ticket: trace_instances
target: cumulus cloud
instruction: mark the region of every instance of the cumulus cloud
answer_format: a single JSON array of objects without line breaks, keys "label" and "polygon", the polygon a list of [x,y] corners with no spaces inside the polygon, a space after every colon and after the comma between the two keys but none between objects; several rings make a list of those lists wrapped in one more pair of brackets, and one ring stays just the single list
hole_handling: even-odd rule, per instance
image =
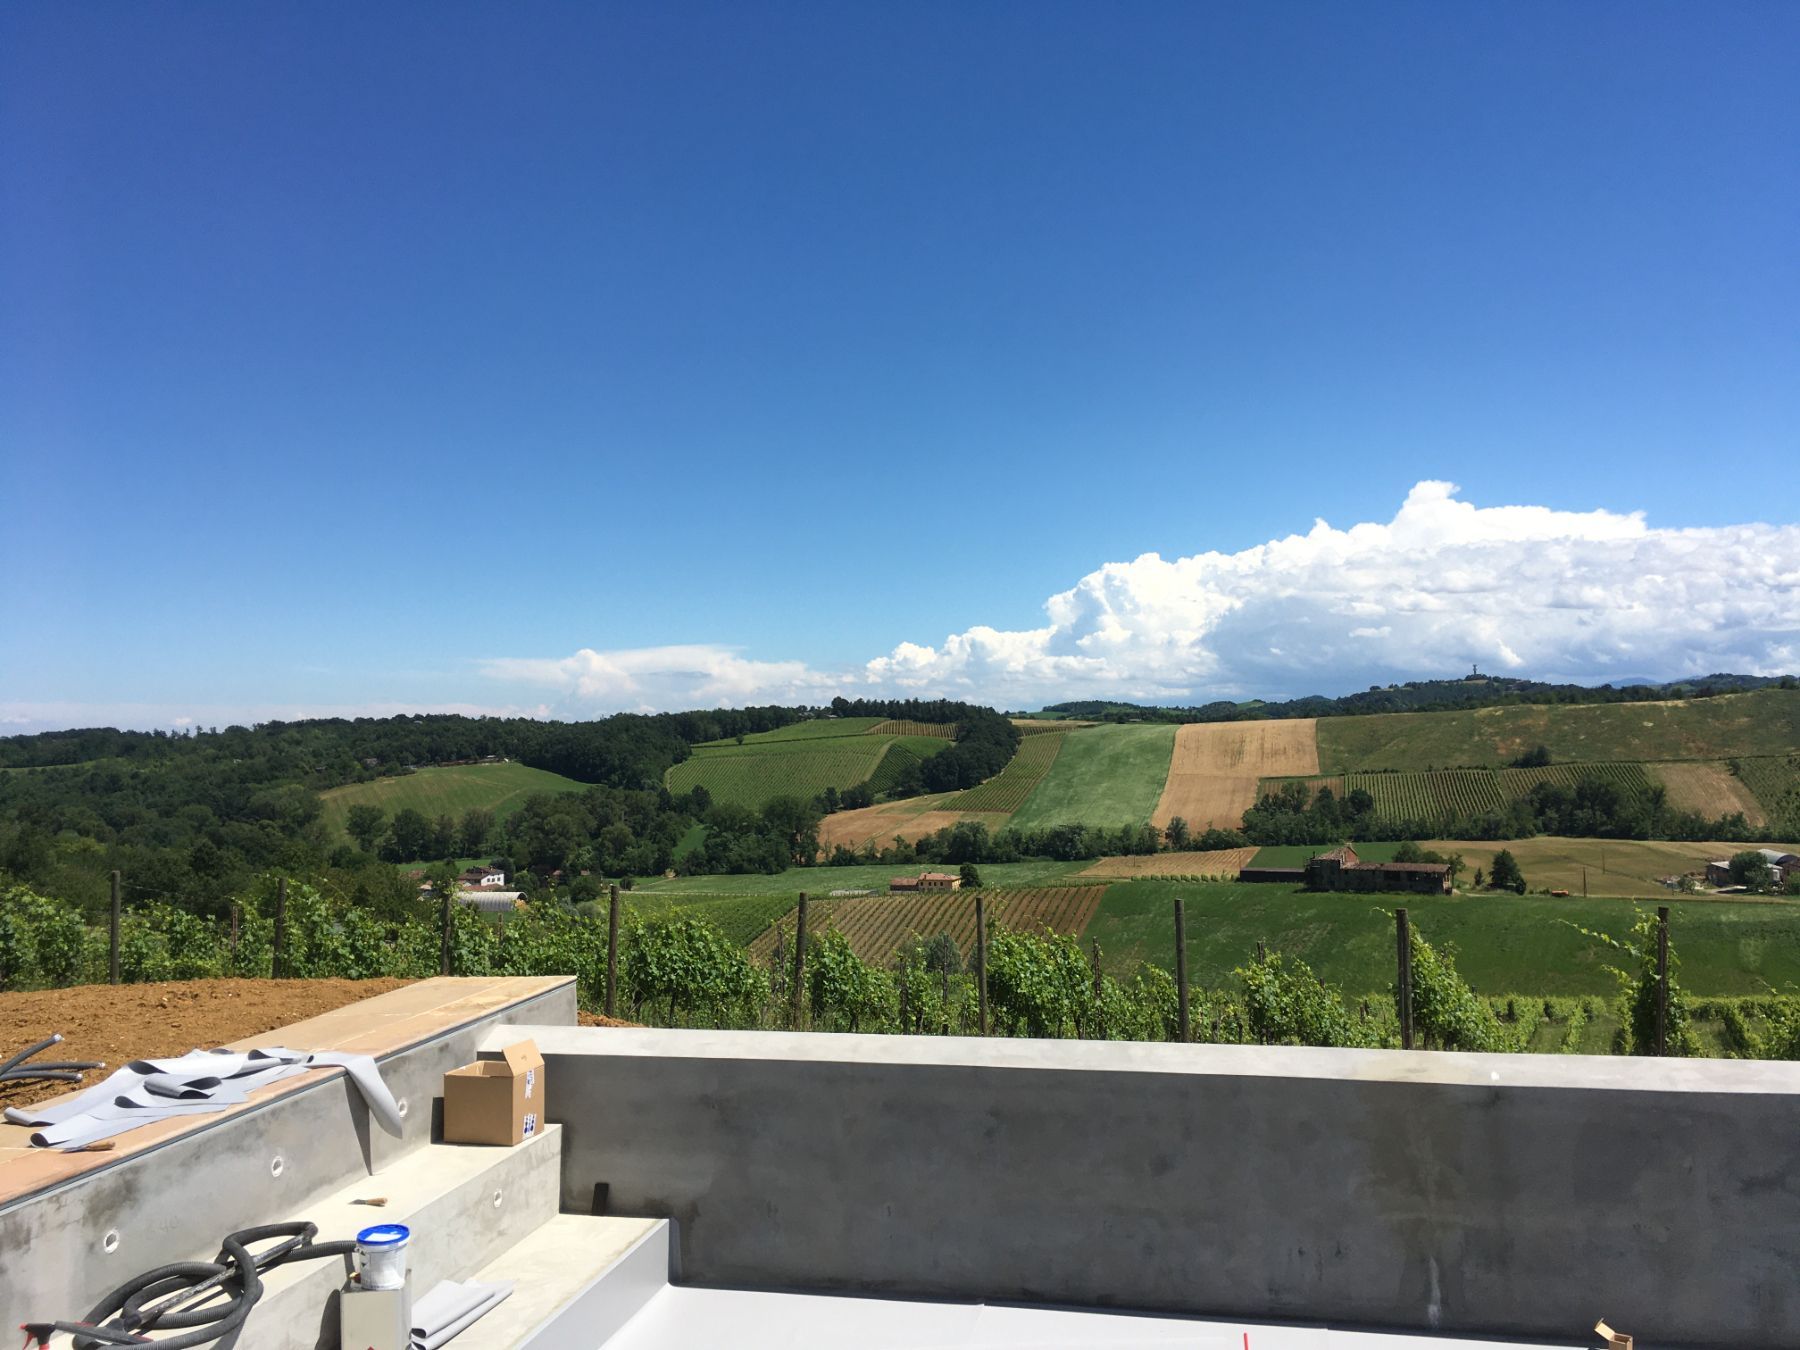
[{"label": "cumulus cloud", "polygon": [[1046,601],[1042,625],[1016,629],[976,626],[930,645],[907,639],[858,669],[829,672],[796,660],[754,660],[713,645],[578,652],[566,658],[487,661],[487,674],[551,690],[557,710],[566,713],[826,700],[835,693],[960,696],[1016,708],[1080,696],[1165,701],[1345,691],[1390,679],[1464,674],[1474,663],[1493,673],[1593,682],[1731,671],[1769,674],[1800,670],[1800,527],[1759,524],[1700,529],[1651,528],[1640,513],[1559,511],[1539,506],[1478,506],[1459,499],[1455,484],[1425,480],[1414,487],[1391,521],[1338,528],[1318,519],[1310,530],[1235,553],[1203,552],[1169,561],[1154,553],[1103,565]]},{"label": "cumulus cloud", "polygon": [[811,670],[803,661],[762,661],[745,658],[730,648],[706,643],[602,651],[586,648],[562,658],[495,658],[481,663],[485,672],[494,678],[553,689],[558,707],[573,713],[594,709],[649,711],[772,702],[810,703],[828,700],[844,683],[842,677]]},{"label": "cumulus cloud", "polygon": [[1047,625],[1014,633],[976,627],[932,647],[905,642],[865,667],[869,684],[921,690],[963,688],[1012,705],[1043,698],[1094,696],[1157,699],[1343,691],[1369,681],[1464,672],[1474,663],[1497,673],[1584,680],[1693,674],[1722,670],[1772,674],[1800,667],[1800,527],[1756,524],[1708,529],[1653,529],[1639,513],[1560,511],[1538,506],[1480,507],[1458,499],[1455,484],[1430,480],[1416,484],[1392,521],[1337,528],[1317,519],[1310,531],[1234,553],[1207,552],[1170,561],[1154,553],[1100,567],[1046,603]]}]

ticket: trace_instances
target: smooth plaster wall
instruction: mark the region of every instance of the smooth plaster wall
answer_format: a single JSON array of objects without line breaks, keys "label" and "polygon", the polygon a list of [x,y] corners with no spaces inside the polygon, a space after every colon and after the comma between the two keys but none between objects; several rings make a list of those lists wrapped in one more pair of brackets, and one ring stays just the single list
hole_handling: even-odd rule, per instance
[{"label": "smooth plaster wall", "polygon": [[542,1028],[549,1118],[565,1125],[564,1208],[586,1210],[604,1183],[612,1212],[678,1220],[682,1278],[698,1283],[1030,1301],[1580,1339],[1601,1316],[1653,1343],[1767,1348],[1800,1344],[1800,1065],[1060,1042]]}]

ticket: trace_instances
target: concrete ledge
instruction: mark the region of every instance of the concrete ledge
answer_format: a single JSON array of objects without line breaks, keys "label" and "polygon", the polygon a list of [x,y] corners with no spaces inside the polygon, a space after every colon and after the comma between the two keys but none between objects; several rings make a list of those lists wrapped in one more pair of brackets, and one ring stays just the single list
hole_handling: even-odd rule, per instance
[{"label": "concrete ledge", "polygon": [[[100,1296],[136,1272],[170,1261],[211,1259],[223,1234],[246,1227],[289,1219],[353,1179],[373,1176],[429,1142],[444,1071],[475,1059],[478,1042],[491,1027],[522,1021],[544,1024],[574,1023],[576,1008],[573,979],[521,981],[504,997],[505,980],[465,982],[478,993],[469,1006],[454,998],[430,1014],[407,1011],[386,1027],[378,1009],[368,1034],[401,1046],[388,1053],[351,1035],[359,1007],[374,1009],[392,994],[327,1014],[341,1021],[313,1031],[350,1043],[335,1047],[375,1053],[391,1092],[408,1105],[403,1138],[393,1139],[372,1123],[359,1094],[341,1069],[279,1083],[233,1111],[147,1126],[121,1137],[120,1154],[46,1156],[43,1163],[82,1162],[80,1173],[12,1199],[0,1208],[0,1325],[84,1315]],[[255,1038],[255,1044],[281,1045],[289,1028]],[[102,1246],[109,1231],[121,1234],[116,1251],[106,1255]],[[133,1136],[156,1133],[152,1143],[131,1148]],[[327,1048],[327,1041],[296,1048]]]},{"label": "concrete ledge", "polygon": [[1775,1348],[1800,1344],[1800,1065],[996,1040],[531,1028],[547,1060],[548,1116],[565,1124],[564,1208],[587,1209],[598,1183],[609,1187],[611,1212],[677,1219],[683,1275],[696,1283],[1048,1303],[1575,1340],[1604,1315],[1662,1344]]}]

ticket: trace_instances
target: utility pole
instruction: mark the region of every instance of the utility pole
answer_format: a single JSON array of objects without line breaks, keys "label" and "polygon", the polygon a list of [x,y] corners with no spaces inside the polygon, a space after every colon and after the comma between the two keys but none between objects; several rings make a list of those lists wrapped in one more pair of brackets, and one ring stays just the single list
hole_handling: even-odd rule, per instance
[{"label": "utility pole", "polygon": [[1402,1048],[1408,1050],[1412,1049],[1412,991],[1410,937],[1408,914],[1406,908],[1397,908],[1396,913],[1398,973],[1397,983],[1398,1005]]},{"label": "utility pole", "polygon": [[1184,899],[1177,896],[1174,900],[1174,919],[1176,958],[1176,974],[1178,990],[1178,1038],[1183,1044],[1190,1040],[1190,1016],[1185,935]]},{"label": "utility pole", "polygon": [[272,970],[275,978],[284,978],[286,971],[286,912],[288,885],[287,879],[283,877],[278,880],[278,885],[274,932],[274,947],[272,963]]},{"label": "utility pole", "polygon": [[793,1028],[798,1031],[801,1027],[804,994],[803,990],[805,974],[805,952],[807,933],[807,911],[808,901],[807,892],[801,891],[798,898],[796,935],[793,972],[793,986],[791,992],[792,1013],[791,1017]]},{"label": "utility pole", "polygon": [[109,974],[109,982],[115,986],[121,982],[120,952],[121,948],[121,872],[115,868],[111,873],[110,882]]},{"label": "utility pole", "polygon": [[976,947],[980,1034],[984,1036],[989,1033],[989,1021],[987,975],[987,944],[984,900],[978,890],[976,898]]},{"label": "utility pole", "polygon": [[1663,1057],[1667,1052],[1667,1032],[1669,989],[1668,960],[1668,943],[1669,908],[1661,905],[1658,909],[1657,959],[1657,997],[1656,1054]]},{"label": "utility pole", "polygon": [[608,943],[608,957],[605,994],[605,1013],[609,1018],[616,1017],[617,963],[619,913],[619,888],[616,883],[609,886]]}]

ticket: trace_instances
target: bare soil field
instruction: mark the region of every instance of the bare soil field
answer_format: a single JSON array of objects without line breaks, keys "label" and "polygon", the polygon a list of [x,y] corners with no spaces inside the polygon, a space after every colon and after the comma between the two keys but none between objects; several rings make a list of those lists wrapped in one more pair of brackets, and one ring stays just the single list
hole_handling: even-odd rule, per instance
[{"label": "bare soil field", "polygon": [[1693,762],[1648,764],[1644,767],[1652,779],[1666,789],[1669,805],[1679,810],[1696,812],[1710,819],[1741,811],[1751,825],[1759,826],[1768,823],[1762,807],[1745,783],[1720,762]]},{"label": "bare soil field", "polygon": [[[808,909],[808,934],[818,934],[832,925],[842,932],[859,958],[883,966],[911,936],[929,938],[946,931],[967,960],[974,947],[974,891],[881,894],[815,903]],[[1090,922],[1107,889],[1103,884],[1007,890],[984,889],[988,923],[1025,931],[1047,930],[1078,937]],[[749,946],[752,959],[765,965],[774,951],[778,929],[772,928]],[[791,936],[791,914],[784,922]]]},{"label": "bare soil field", "polygon": [[[98,1061],[112,1068],[134,1059],[171,1057],[267,1032],[409,984],[407,980],[384,978],[365,980],[333,979],[307,980],[217,979],[186,982],[83,986],[54,990],[0,993],[0,1059],[59,1032],[65,1042],[37,1057],[44,1061]],[[53,1083],[0,1084],[0,1105],[22,1105],[73,1090],[71,1084]],[[105,1075],[91,1071],[85,1078],[90,1085]]]},{"label": "bare soil field", "polygon": [[1264,777],[1310,776],[1320,774],[1315,718],[1242,722],[1185,724],[1178,729],[1170,770],[1152,822],[1160,827],[1179,816],[1194,830],[1240,827],[1243,812],[1255,803],[1259,781]]},{"label": "bare soil field", "polygon": [[1149,855],[1127,855],[1101,858],[1075,875],[1082,878],[1119,879],[1231,875],[1248,865],[1259,850],[1252,847],[1206,851],[1167,852]]}]

